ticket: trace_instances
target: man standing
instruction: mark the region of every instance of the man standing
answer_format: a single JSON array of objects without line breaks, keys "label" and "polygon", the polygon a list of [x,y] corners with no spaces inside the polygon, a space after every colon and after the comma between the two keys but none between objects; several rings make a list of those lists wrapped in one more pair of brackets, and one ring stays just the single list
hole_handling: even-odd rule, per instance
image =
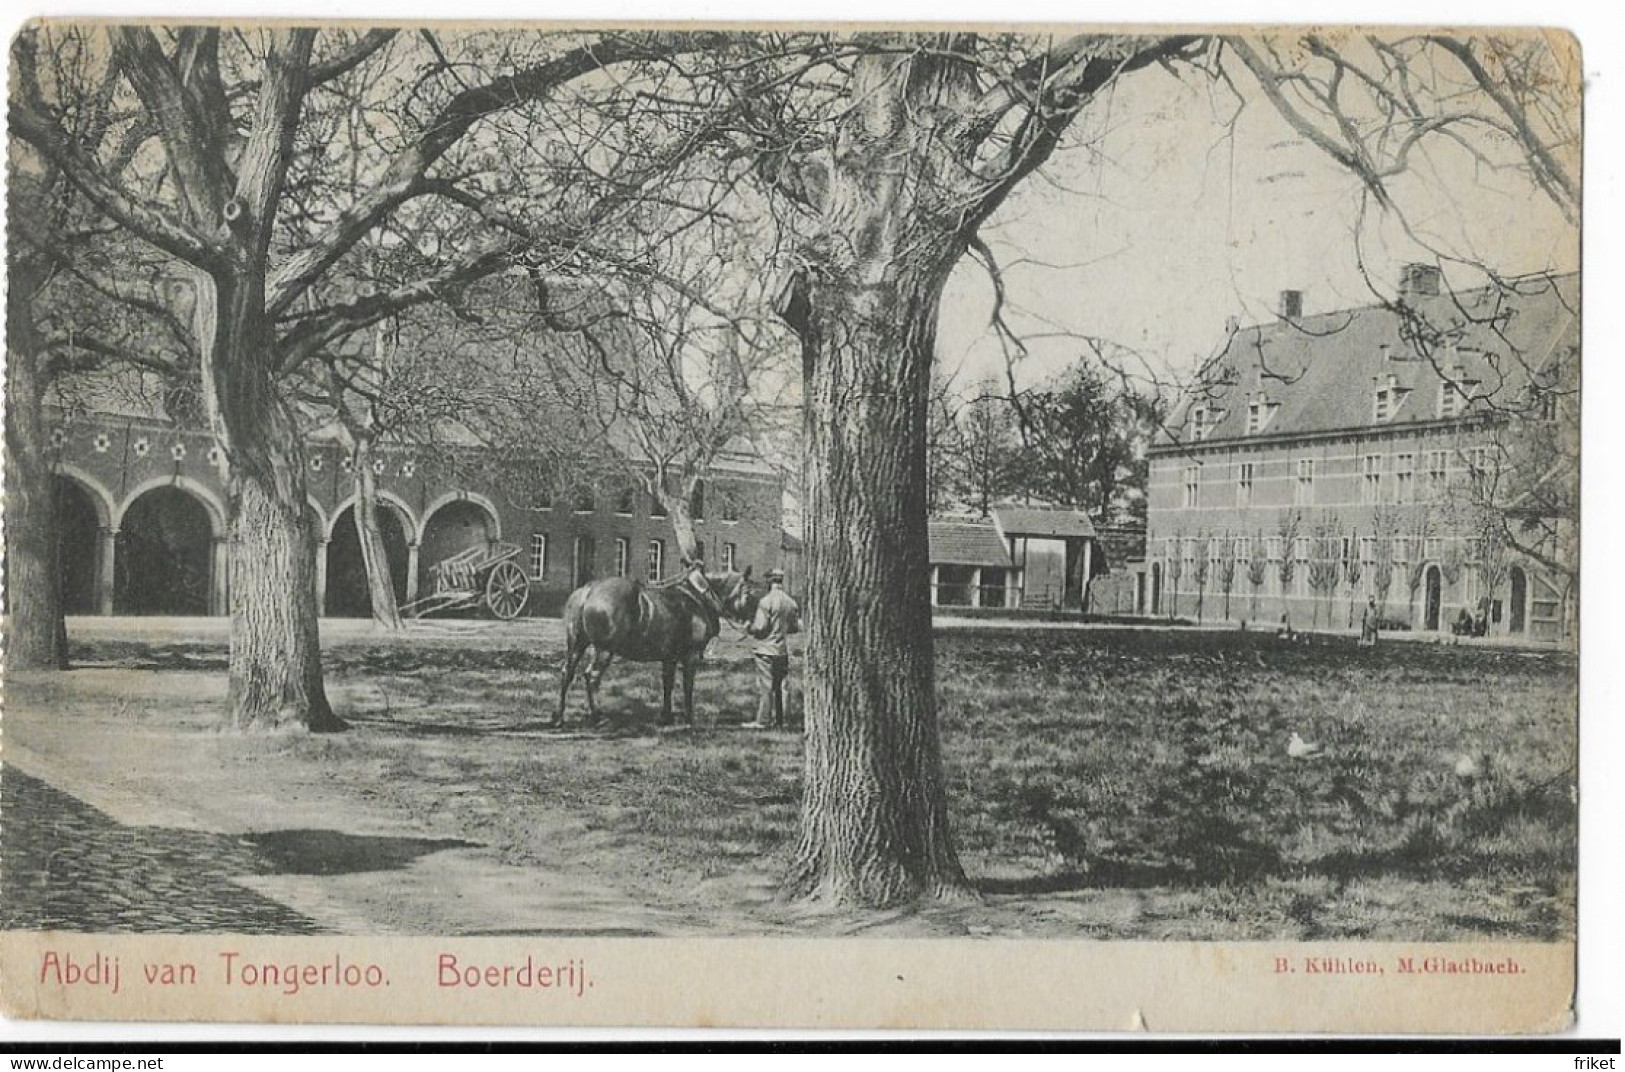
[{"label": "man standing", "polygon": [[1377,642],[1379,626],[1379,613],[1374,597],[1369,597],[1367,606],[1362,615],[1360,644],[1364,646],[1374,646]]},{"label": "man standing", "polygon": [[776,567],[767,574],[771,589],[759,602],[756,614],[748,630],[749,634],[757,640],[753,652],[761,694],[756,722],[745,724],[753,729],[782,728],[785,721],[784,687],[789,665],[787,636],[800,631],[799,606],[783,589],[784,572]]}]

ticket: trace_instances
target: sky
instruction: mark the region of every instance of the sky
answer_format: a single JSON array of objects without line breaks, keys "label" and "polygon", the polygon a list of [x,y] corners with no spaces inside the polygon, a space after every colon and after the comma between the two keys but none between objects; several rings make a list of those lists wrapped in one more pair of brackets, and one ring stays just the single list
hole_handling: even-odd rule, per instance
[{"label": "sky", "polygon": [[[1027,339],[1030,355],[1018,364],[1018,382],[1027,385],[1051,375],[1087,351],[1069,332],[1102,337],[1138,352],[1159,375],[1186,376],[1223,342],[1227,317],[1248,325],[1272,318],[1281,289],[1302,290],[1307,314],[1372,303],[1372,293],[1357,261],[1355,239],[1359,186],[1353,175],[1296,137],[1265,100],[1251,100],[1236,117],[1235,96],[1211,89],[1203,80],[1154,70],[1127,77],[1109,99],[1079,121],[1090,144],[1066,149],[1040,175],[1030,177],[983,231],[1004,268],[1011,325]],[[1437,150],[1426,163],[1448,178],[1446,183],[1402,182],[1397,189],[1413,223],[1432,232],[1431,242],[1474,253],[1505,274],[1578,268],[1578,236],[1553,205],[1519,176],[1470,172]],[[940,326],[939,358],[965,390],[1004,370],[1004,353],[988,326],[994,294],[986,271],[967,258],[950,282]],[[1360,248],[1375,280],[1393,286],[1405,261],[1422,258],[1394,221],[1367,221]]]}]

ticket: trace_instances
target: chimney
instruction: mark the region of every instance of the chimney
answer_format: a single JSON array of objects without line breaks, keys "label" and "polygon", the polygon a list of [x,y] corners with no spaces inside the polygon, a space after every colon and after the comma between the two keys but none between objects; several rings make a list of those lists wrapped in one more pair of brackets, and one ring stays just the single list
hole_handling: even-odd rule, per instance
[{"label": "chimney", "polygon": [[1280,291],[1278,314],[1282,320],[1291,320],[1301,318],[1303,302],[1303,291],[1289,289]]},{"label": "chimney", "polygon": [[1441,271],[1437,265],[1422,263],[1409,263],[1403,267],[1400,284],[1400,294],[1401,298],[1436,296],[1440,294],[1441,280]]}]

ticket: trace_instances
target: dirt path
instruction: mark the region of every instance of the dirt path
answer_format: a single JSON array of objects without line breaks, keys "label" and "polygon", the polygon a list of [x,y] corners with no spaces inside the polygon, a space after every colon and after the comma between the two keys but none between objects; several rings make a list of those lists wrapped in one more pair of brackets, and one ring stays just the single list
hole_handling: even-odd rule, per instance
[{"label": "dirt path", "polygon": [[[133,672],[86,668],[61,675],[14,675],[7,683],[3,763],[92,808],[116,826],[148,830],[157,846],[164,831],[225,837],[254,851],[253,865],[200,859],[199,864],[237,870],[230,879],[327,929],[352,934],[484,934],[488,933],[677,934],[702,930],[692,920],[639,902],[588,874],[540,864],[516,866],[446,822],[423,822],[368,786],[329,777],[357,746],[346,740],[238,738],[211,730],[225,684],[216,674],[141,671],[139,708],[129,698]],[[17,838],[5,862],[17,876],[45,866]],[[21,822],[57,823],[57,816],[14,813],[4,817],[13,832]]]}]

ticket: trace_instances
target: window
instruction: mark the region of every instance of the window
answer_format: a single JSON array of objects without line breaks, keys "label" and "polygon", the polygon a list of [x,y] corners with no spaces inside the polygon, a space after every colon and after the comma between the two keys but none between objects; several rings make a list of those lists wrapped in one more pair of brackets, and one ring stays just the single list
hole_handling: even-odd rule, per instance
[{"label": "window", "polygon": [[1363,460],[1361,492],[1361,503],[1372,504],[1380,502],[1382,467],[1383,457],[1379,455],[1366,455]]},{"label": "window", "polygon": [[618,515],[631,515],[634,511],[635,492],[630,486],[622,489],[618,496],[615,511]]},{"label": "window", "polygon": [[536,492],[535,497],[535,502],[532,508],[538,510],[551,509],[553,502],[553,495],[551,487],[543,487]]},{"label": "window", "polygon": [[1413,501],[1414,454],[1409,453],[1395,454],[1394,463],[1394,501],[1401,504]]},{"label": "window", "polygon": [[1395,552],[1394,557],[1395,564],[1399,566],[1406,566],[1409,562],[1409,551],[1411,540],[1404,538],[1399,538],[1394,541]]},{"label": "window", "polygon": [[1373,421],[1380,423],[1388,422],[1393,419],[1402,405],[1409,390],[1399,386],[1396,377],[1390,374],[1385,381],[1380,383],[1375,387],[1373,397]]},{"label": "window", "polygon": [[696,554],[695,556],[698,561],[704,562],[706,558],[706,545],[704,539],[698,539],[696,542]]},{"label": "window", "polygon": [[580,513],[590,513],[596,510],[596,501],[594,489],[588,485],[577,489],[575,493],[573,507],[574,511]]},{"label": "window", "polygon": [[661,580],[664,572],[664,541],[659,539],[649,540],[647,577],[649,581],[654,582]]},{"label": "window", "polygon": [[724,522],[737,522],[740,518],[740,503],[737,495],[725,493],[719,496],[721,517]]},{"label": "window", "polygon": [[1464,400],[1458,385],[1449,381],[1445,381],[1440,384],[1437,406],[1437,416],[1441,418],[1448,418],[1456,416],[1461,412]]},{"label": "window", "polygon": [[1255,462],[1243,462],[1238,464],[1238,474],[1236,494],[1236,505],[1241,506],[1251,505],[1253,492],[1255,468]]},{"label": "window", "polygon": [[691,517],[695,520],[703,520],[705,516],[705,481],[697,481],[691,497],[690,506]]},{"label": "window", "polygon": [[595,542],[593,537],[585,535],[576,536],[574,545],[573,578],[573,585],[578,588],[594,579]]},{"label": "window", "polygon": [[1199,481],[1200,467],[1193,465],[1184,468],[1184,507],[1191,508],[1199,505]]},{"label": "window", "polygon": [[1270,536],[1265,539],[1267,559],[1271,562],[1281,562],[1283,555],[1283,538],[1278,536]]},{"label": "window", "polygon": [[1293,556],[1296,561],[1305,562],[1309,560],[1310,554],[1310,539],[1307,537],[1295,537],[1293,544]]},{"label": "window", "polygon": [[1467,379],[1467,370],[1461,366],[1455,366],[1440,384],[1437,405],[1437,416],[1441,418],[1450,418],[1462,415],[1468,409],[1477,381]]},{"label": "window", "polygon": [[736,569],[737,551],[737,544],[730,542],[724,544],[722,550],[721,566],[724,571],[732,571]]},{"label": "window", "polygon": [[1246,537],[1234,538],[1232,553],[1235,560],[1241,561],[1250,559],[1251,553],[1250,542],[1250,538]]},{"label": "window", "polygon": [[1246,429],[1246,433],[1250,435],[1259,433],[1266,428],[1279,408],[1279,404],[1271,402],[1266,396],[1260,396],[1249,401]]},{"label": "window", "polygon": [[1495,451],[1486,445],[1463,449],[1460,453],[1461,460],[1474,480],[1486,480],[1494,475]]},{"label": "window", "polygon": [[629,571],[630,551],[630,540],[625,537],[616,537],[614,542],[615,550],[615,576],[620,577],[626,577]]},{"label": "window", "polygon": [[1299,459],[1296,464],[1296,480],[1294,488],[1294,504],[1299,505],[1311,505],[1314,501],[1314,485],[1315,463],[1314,459]]},{"label": "window", "polygon": [[1447,466],[1447,452],[1442,450],[1433,450],[1426,453],[1427,476],[1426,474],[1428,496],[1435,500],[1443,498],[1446,492],[1448,479]]},{"label": "window", "polygon": [[1359,550],[1361,563],[1366,566],[1373,566],[1376,561],[1376,538],[1367,536],[1359,538]]},{"label": "window", "polygon": [[651,495],[650,500],[650,514],[651,518],[665,518],[667,515],[667,511],[661,499],[657,496]]},{"label": "window", "polygon": [[530,550],[530,574],[532,578],[539,580],[545,577],[547,566],[548,539],[546,533],[533,533],[531,537]]},{"label": "window", "polygon": [[1429,560],[1438,561],[1442,556],[1443,540],[1439,537],[1427,537],[1423,545],[1424,557]]},{"label": "window", "polygon": [[1197,441],[1205,440],[1210,436],[1224,415],[1222,410],[1204,406],[1193,407],[1191,414],[1191,422],[1192,438]]}]

